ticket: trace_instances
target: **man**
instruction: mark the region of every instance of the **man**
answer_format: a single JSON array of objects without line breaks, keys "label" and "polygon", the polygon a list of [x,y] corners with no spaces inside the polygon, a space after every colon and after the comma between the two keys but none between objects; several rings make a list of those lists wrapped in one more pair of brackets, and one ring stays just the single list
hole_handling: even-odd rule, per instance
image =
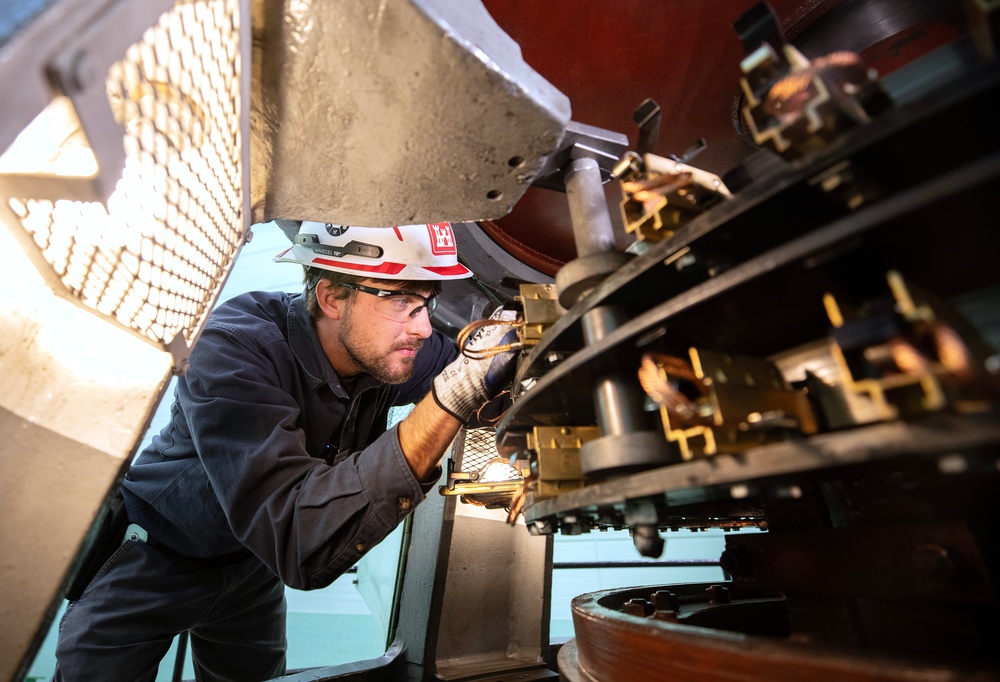
[{"label": "man", "polygon": [[[303,222],[293,246],[275,259],[306,265],[305,295],[255,292],[235,297],[215,310],[191,356],[189,371],[179,379],[169,423],[130,467],[122,488],[128,526],[114,551],[65,614],[58,634],[56,680],[151,680],[176,633],[190,632],[193,661],[200,680],[263,681],[285,670],[284,584],[304,590],[327,586],[383,538],[418,504],[438,479],[440,459],[463,423],[512,379],[513,353],[480,361],[458,356],[453,342],[431,328],[429,316],[443,280],[472,275],[458,260],[449,224],[370,228]],[[416,402],[414,409],[398,426],[386,431],[388,408]],[[477,347],[497,346],[510,327],[485,327]]]}]

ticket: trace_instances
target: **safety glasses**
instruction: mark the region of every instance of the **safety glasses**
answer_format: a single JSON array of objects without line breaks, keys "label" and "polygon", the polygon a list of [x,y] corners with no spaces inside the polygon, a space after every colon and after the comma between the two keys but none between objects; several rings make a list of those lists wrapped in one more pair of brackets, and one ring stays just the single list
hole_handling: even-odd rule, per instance
[{"label": "safety glasses", "polygon": [[375,306],[378,312],[398,322],[403,323],[415,318],[425,309],[430,317],[438,304],[436,295],[428,297],[412,292],[382,289],[353,283],[340,283],[339,286],[375,296],[379,299]]}]

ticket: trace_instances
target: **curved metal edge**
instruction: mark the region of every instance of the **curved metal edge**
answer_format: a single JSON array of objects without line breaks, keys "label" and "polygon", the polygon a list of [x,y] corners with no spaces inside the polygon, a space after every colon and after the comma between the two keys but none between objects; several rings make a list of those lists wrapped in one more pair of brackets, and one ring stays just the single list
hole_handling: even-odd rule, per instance
[{"label": "curved metal edge", "polygon": [[889,682],[905,679],[994,680],[994,670],[954,668],[949,665],[928,665],[845,647],[817,644],[731,632],[625,614],[616,607],[633,597],[661,589],[691,594],[704,591],[710,584],[689,584],[607,590],[577,596],[571,603],[579,665],[604,682],[655,682],[666,679],[692,679],[692,674],[702,681],[761,682],[774,679],[776,669],[788,679],[832,680],[848,679],[870,682]]},{"label": "curved metal edge", "polygon": [[553,278],[533,268],[519,260],[498,243],[477,223],[454,223],[454,232],[460,256],[476,274],[476,278],[498,288],[504,278],[510,278],[532,283],[554,283]]},{"label": "curved metal edge", "polygon": [[581,467],[585,475],[605,474],[637,467],[653,468],[676,463],[668,443],[661,431],[638,431],[629,433],[606,435],[583,443],[579,452]]},{"label": "curved metal edge", "polygon": [[[558,497],[541,501],[525,511],[525,521],[529,523],[568,511],[619,504],[626,500],[663,495],[675,491],[726,485],[809,470],[861,463],[913,454],[931,455],[936,453],[987,446],[1000,442],[1000,430],[995,414],[986,414],[980,419],[957,415],[938,414],[915,423],[897,422],[881,423],[843,431],[816,435],[809,438],[760,446],[742,455],[722,455],[663,467],[565,493]],[[878,443],[879,447],[873,449],[870,443]]]},{"label": "curved metal edge", "polygon": [[637,257],[626,262],[583,296],[549,331],[527,357],[516,377],[516,384],[529,378],[528,371],[552,350],[552,345],[573,327],[579,325],[581,319],[588,310],[601,304],[627,285],[705,235],[724,224],[732,218],[750,209],[801,179],[800,171],[788,166],[781,166],[757,183],[762,192],[748,192],[735,196],[732,200],[721,203],[697,217],[671,237],[651,245],[649,249]]},{"label": "curved metal edge", "polygon": [[599,682],[580,667],[579,661],[578,650],[575,639],[571,639],[564,644],[560,649],[557,659],[558,663],[558,670],[561,678],[567,682]]},{"label": "curved metal edge", "polygon": [[398,638],[381,657],[334,666],[318,668],[299,672],[273,679],[271,682],[323,682],[329,680],[342,680],[348,682],[402,682],[405,678],[405,660],[406,644]]},{"label": "curved metal edge", "polygon": [[[985,184],[1000,175],[1000,154],[994,153],[899,193],[883,201],[843,217],[758,256],[638,315],[597,344],[586,347],[568,358],[538,381],[527,394],[521,393],[498,426],[498,438],[502,437],[530,406],[531,400],[545,390],[550,390],[571,372],[588,365],[600,355],[623,345],[671,317],[714,297],[721,295],[757,277],[799,261],[820,250],[876,228],[890,217],[941,200],[966,187]],[[521,366],[514,385],[524,380],[530,365],[549,349],[540,343]],[[572,310],[575,321],[600,300],[592,293]],[[612,292],[606,280],[599,288],[604,299]],[[549,333],[553,338],[556,334],[557,322]],[[627,280],[623,277],[614,284],[619,287]]]},{"label": "curved metal edge", "polygon": [[[532,371],[545,366],[545,359],[559,341],[580,325],[580,320],[587,311],[617,294],[620,290],[709,233],[807,178],[871,145],[887,138],[915,122],[923,120],[955,102],[960,101],[995,86],[997,75],[995,63],[978,65],[971,77],[967,76],[952,84],[949,97],[917,97],[915,93],[895,94],[904,87],[899,85],[892,87],[894,99],[908,105],[887,112],[867,126],[847,134],[844,139],[833,147],[791,164],[785,163],[762,152],[756,158],[763,162],[751,185],[744,188],[729,200],[718,204],[695,218],[669,238],[651,245],[649,249],[610,275],[573,306],[545,335],[524,359],[517,372],[514,385],[518,386],[535,376]],[[517,402],[522,395],[515,395],[515,407],[498,426],[498,434],[504,433],[518,413]],[[953,75],[955,65],[950,63],[936,68],[944,74]],[[912,81],[911,67],[904,74],[895,75],[895,80]],[[923,87],[913,87],[914,92],[926,94],[930,85],[924,82]],[[946,76],[939,74],[934,77],[935,84]],[[645,318],[661,304],[640,316]],[[540,382],[533,390],[542,389]],[[578,364],[586,364],[589,356]],[[798,239],[808,239],[808,233]],[[929,187],[938,184],[928,181]]]}]

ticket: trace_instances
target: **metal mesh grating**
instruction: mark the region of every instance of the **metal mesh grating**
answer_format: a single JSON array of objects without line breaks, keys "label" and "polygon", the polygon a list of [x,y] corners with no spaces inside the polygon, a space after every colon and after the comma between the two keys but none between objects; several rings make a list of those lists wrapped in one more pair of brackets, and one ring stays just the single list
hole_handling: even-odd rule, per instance
[{"label": "metal mesh grating", "polygon": [[495,446],[495,431],[488,429],[473,429],[465,431],[463,447],[460,462],[460,471],[469,472],[479,471],[491,461],[499,456]]},{"label": "metal mesh grating", "polygon": [[523,479],[520,473],[507,459],[500,455],[495,446],[495,430],[487,428],[462,430],[456,442],[456,453],[453,458],[455,470],[450,476],[461,480],[454,483],[454,488],[463,502],[492,509],[510,507],[514,491]]},{"label": "metal mesh grating", "polygon": [[493,481],[516,480],[521,478],[516,469],[512,466],[498,453],[495,443],[495,430],[486,428],[465,430],[462,452],[458,462],[460,472],[487,472],[487,479]]},{"label": "metal mesh grating", "polygon": [[8,198],[8,204],[53,272],[44,274],[55,289],[61,286],[72,299],[159,345],[191,347],[244,238],[242,147],[241,108],[241,65],[239,0],[179,1],[108,71],[106,85],[112,113],[125,130],[126,165],[106,209],[99,203],[19,197]]}]

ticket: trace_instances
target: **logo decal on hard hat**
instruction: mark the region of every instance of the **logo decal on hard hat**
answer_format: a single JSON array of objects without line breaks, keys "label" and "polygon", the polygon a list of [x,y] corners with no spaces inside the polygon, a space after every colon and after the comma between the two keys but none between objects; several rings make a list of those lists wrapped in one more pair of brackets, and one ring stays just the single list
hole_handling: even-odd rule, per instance
[{"label": "logo decal on hard hat", "polygon": [[342,236],[348,230],[350,226],[344,225],[338,225],[329,223],[325,223],[325,227],[327,232],[332,236],[337,237]]},{"label": "logo decal on hard hat", "polygon": [[310,267],[317,267],[349,274],[365,274],[379,278],[411,280],[459,279],[473,276],[472,271],[458,261],[456,236],[450,224],[440,223],[400,225],[390,228],[384,227],[344,226],[323,221],[302,221],[294,238],[292,247],[274,258],[279,262],[293,262]]},{"label": "logo decal on hard hat", "polygon": [[451,226],[447,223],[426,224],[430,234],[430,243],[432,255],[453,255],[457,254],[457,250],[453,231]]}]

